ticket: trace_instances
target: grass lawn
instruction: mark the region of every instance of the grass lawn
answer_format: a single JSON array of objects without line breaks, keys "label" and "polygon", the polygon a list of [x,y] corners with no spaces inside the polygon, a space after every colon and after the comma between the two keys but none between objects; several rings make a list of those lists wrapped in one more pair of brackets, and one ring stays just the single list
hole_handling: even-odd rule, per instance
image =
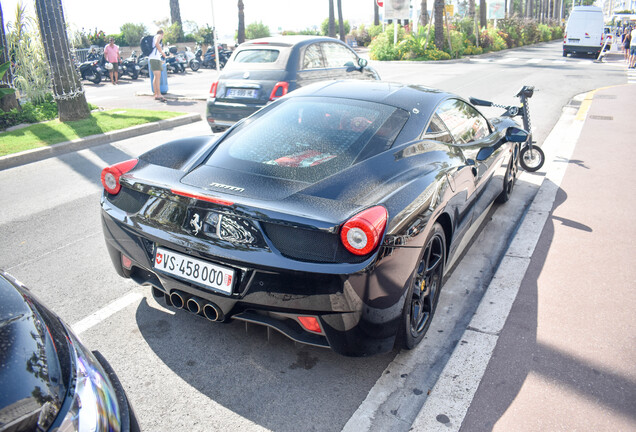
[{"label": "grass lawn", "polygon": [[0,156],[16,153],[31,149],[48,146],[58,143],[92,135],[123,129],[133,126],[175,117],[186,113],[157,111],[134,109],[114,109],[105,111],[93,112],[89,118],[82,120],[62,123],[58,120],[47,121],[9,132],[0,132]]}]

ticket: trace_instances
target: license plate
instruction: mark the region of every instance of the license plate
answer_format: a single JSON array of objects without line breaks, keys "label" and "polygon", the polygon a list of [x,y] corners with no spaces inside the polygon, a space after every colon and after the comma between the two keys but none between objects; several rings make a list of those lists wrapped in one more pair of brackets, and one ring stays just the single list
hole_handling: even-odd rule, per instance
[{"label": "license plate", "polygon": [[153,266],[156,270],[193,282],[204,287],[223,292],[227,294],[231,294],[234,280],[234,270],[189,256],[158,247],[156,251]]},{"label": "license plate", "polygon": [[231,88],[229,88],[226,93],[226,97],[231,98],[256,98],[257,96],[257,90],[255,89],[232,88]]},{"label": "license plate", "polygon": [[575,42],[579,42],[581,40],[579,39],[568,39],[568,42],[572,42],[571,43]]}]

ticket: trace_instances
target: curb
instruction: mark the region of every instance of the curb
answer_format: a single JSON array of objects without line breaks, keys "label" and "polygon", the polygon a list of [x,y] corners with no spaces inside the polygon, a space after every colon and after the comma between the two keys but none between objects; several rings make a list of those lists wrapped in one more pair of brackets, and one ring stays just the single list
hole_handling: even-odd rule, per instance
[{"label": "curb", "polygon": [[93,135],[40,148],[33,149],[18,153],[0,157],[0,171],[57,156],[67,153],[138,136],[196,122],[201,120],[201,114],[189,114],[155,122],[139,125],[124,129]]},{"label": "curb", "polygon": [[[202,96],[198,95],[178,95],[176,94],[166,93],[162,95],[168,100],[185,101],[206,101],[209,97],[205,95]],[[134,96],[153,96],[154,94],[150,92],[137,92]]]},{"label": "curb", "polygon": [[[488,365],[518,292],[545,224],[550,215],[559,186],[565,174],[567,164],[557,162],[570,159],[579,138],[590,104],[582,104],[575,114],[564,111],[561,118],[550,134],[550,144],[542,148],[551,152],[546,155],[546,174],[536,195],[522,220],[473,317],[456,347],[410,429],[415,432],[432,431],[459,431]],[[574,98],[588,100],[597,91],[593,91]],[[566,109],[574,110],[568,105]]]}]

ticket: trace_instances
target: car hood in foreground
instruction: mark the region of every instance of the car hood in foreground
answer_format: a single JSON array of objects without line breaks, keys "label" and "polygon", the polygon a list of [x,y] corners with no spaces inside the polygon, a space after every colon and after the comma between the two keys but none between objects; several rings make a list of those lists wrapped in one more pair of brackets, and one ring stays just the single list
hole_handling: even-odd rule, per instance
[{"label": "car hood in foreground", "polygon": [[30,430],[28,425],[37,426],[39,417],[58,412],[66,394],[66,382],[69,375],[68,367],[64,370],[64,361],[60,362],[58,355],[68,355],[68,353],[58,353],[53,342],[51,332],[34,306],[34,300],[25,292],[15,287],[0,275],[0,354],[0,430]]}]

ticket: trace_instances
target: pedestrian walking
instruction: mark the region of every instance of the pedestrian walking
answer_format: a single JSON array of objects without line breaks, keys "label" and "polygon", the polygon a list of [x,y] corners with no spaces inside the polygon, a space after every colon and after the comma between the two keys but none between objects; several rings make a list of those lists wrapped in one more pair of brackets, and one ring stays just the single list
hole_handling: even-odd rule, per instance
[{"label": "pedestrian walking", "polygon": [[626,62],[629,62],[630,52],[631,35],[630,28],[625,28],[622,39],[623,41],[623,45],[624,57]]},{"label": "pedestrian walking", "polygon": [[120,60],[119,47],[114,44],[114,38],[111,37],[109,40],[109,44],[106,45],[104,49],[104,57],[106,61],[112,64],[112,69],[110,69],[110,76],[112,85],[118,84],[118,68]]},{"label": "pedestrian walking", "polygon": [[630,53],[629,68],[634,68],[636,64],[636,27],[631,31],[630,38]]},{"label": "pedestrian walking", "polygon": [[164,33],[162,29],[159,29],[153,39],[153,49],[149,56],[149,63],[153,76],[153,88],[155,101],[166,102],[166,100],[162,95],[160,91],[160,84],[163,62],[166,56],[162,49],[161,43]]}]

